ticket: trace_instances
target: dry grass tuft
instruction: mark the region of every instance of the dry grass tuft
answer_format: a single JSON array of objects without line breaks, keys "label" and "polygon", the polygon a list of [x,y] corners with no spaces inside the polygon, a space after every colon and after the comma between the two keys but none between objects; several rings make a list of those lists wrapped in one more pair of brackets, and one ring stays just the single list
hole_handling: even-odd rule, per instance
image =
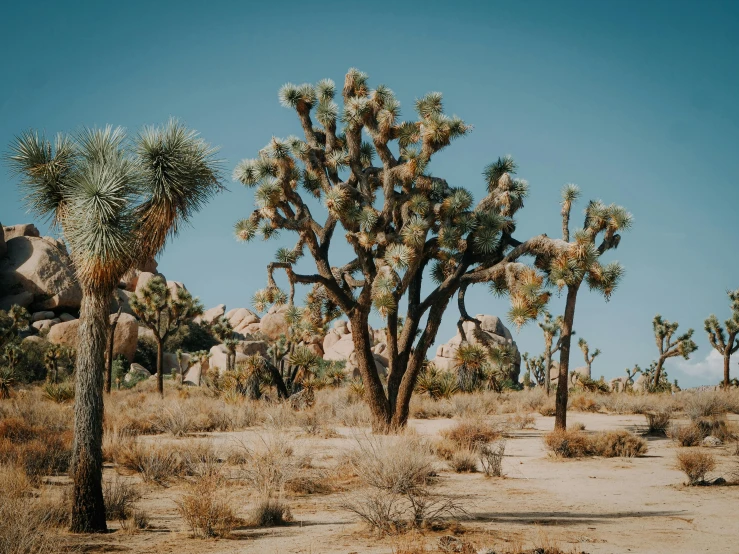
[{"label": "dry grass tuft", "polygon": [[459,450],[454,453],[449,461],[450,468],[458,473],[472,473],[477,472],[477,461],[478,457],[476,452],[471,450]]},{"label": "dry grass tuft", "polygon": [[250,524],[260,527],[273,527],[283,525],[292,521],[292,515],[288,506],[276,498],[266,498],[259,501],[252,511]]},{"label": "dry grass tuft", "polygon": [[478,450],[479,456],[483,470],[486,476],[491,477],[500,477],[503,475],[502,470],[502,463],[504,455],[506,443],[504,440],[500,440],[488,445],[482,445]]},{"label": "dry grass tuft", "polygon": [[647,434],[654,435],[666,436],[671,419],[671,412],[648,412],[644,414],[646,418],[648,427]]},{"label": "dry grass tuft", "polygon": [[188,490],[177,503],[179,513],[187,524],[193,536],[198,538],[221,537],[228,537],[239,522],[229,504],[229,499],[224,489],[224,480],[219,477],[210,476],[198,478],[188,486]]},{"label": "dry grass tuft", "polygon": [[141,496],[138,492],[135,487],[117,477],[103,483],[103,495],[105,500],[106,516],[106,520],[113,521],[123,521],[129,519],[132,515],[134,511],[134,504]]},{"label": "dry grass tuft", "polygon": [[688,485],[697,485],[703,483],[708,472],[712,471],[716,466],[716,461],[714,456],[709,453],[697,451],[678,452],[677,459],[677,468],[684,472],[688,478]]},{"label": "dry grass tuft", "polygon": [[485,444],[493,441],[499,438],[501,434],[501,430],[490,424],[478,419],[467,419],[459,422],[452,428],[445,430],[441,433],[443,437],[452,441],[461,449],[473,450],[479,444]]},{"label": "dry grass tuft", "polygon": [[545,446],[556,456],[566,458],[576,458],[588,456],[619,457],[634,457],[642,455],[647,452],[647,441],[627,431],[610,431],[595,433],[590,435],[578,430],[556,430],[544,436]]}]

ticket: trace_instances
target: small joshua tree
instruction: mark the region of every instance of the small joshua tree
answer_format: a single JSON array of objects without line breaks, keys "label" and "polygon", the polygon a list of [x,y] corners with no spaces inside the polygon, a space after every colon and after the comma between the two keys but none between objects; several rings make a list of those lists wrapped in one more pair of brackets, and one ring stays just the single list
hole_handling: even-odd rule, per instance
[{"label": "small joshua tree", "polygon": [[679,326],[679,322],[673,322],[663,319],[661,315],[657,314],[653,320],[653,328],[659,356],[655,363],[653,370],[653,379],[649,386],[655,389],[659,388],[664,364],[666,360],[673,357],[682,356],[685,360],[689,359],[691,353],[695,352],[698,348],[692,337],[694,330],[690,329],[685,333],[673,338]]},{"label": "small joshua tree", "polygon": [[164,343],[168,337],[187,321],[203,313],[203,305],[184,288],[177,289],[176,294],[172,293],[166,282],[161,276],[157,275],[148,281],[142,291],[131,298],[131,307],[142,322],[153,331],[154,337],[157,344],[157,390],[163,397],[163,363]]},{"label": "small joshua tree", "polygon": [[211,326],[211,331],[216,338],[223,344],[226,349],[226,371],[232,371],[235,369],[236,349],[240,341],[234,337],[234,329],[229,321],[226,317],[222,317]]},{"label": "small joshua tree", "polygon": [[588,369],[588,373],[592,376],[592,363],[596,357],[597,357],[602,353],[598,348],[590,354],[588,342],[583,338],[579,338],[578,345],[583,353],[585,362]]},{"label": "small joshua tree", "polygon": [[59,367],[65,360],[70,358],[70,355],[64,347],[56,344],[50,344],[45,353],[44,356],[45,365],[47,370],[47,380],[55,384],[58,382]]},{"label": "small joshua tree", "polygon": [[478,387],[483,374],[483,368],[487,361],[487,354],[482,346],[474,343],[462,342],[455,352],[454,363],[457,376],[457,385],[460,391],[465,392],[471,392]]},{"label": "small joshua tree", "polygon": [[[543,330],[545,344],[544,355],[544,362],[546,370],[544,383],[547,396],[549,395],[551,386],[551,376],[552,358],[554,354],[560,350],[561,346],[561,338],[560,334],[562,323],[562,316],[557,316],[554,320],[548,311],[544,311],[543,320],[538,322],[539,327]],[[555,346],[554,340],[557,341]]]},{"label": "small joshua tree", "polygon": [[193,364],[198,363],[200,367],[200,374],[199,379],[198,386],[200,386],[206,371],[205,366],[206,363],[211,356],[210,352],[206,350],[201,350],[190,353],[190,365],[195,365]]},{"label": "small joshua tree", "polygon": [[732,316],[725,321],[725,331],[719,322],[717,317],[713,314],[705,320],[705,329],[708,335],[711,345],[723,356],[724,368],[724,374],[722,386],[727,389],[731,384],[730,373],[730,362],[731,356],[739,350],[739,289],[727,292],[731,303]]},{"label": "small joshua tree", "polygon": [[0,349],[10,343],[16,343],[19,339],[19,332],[28,329],[30,322],[30,316],[26,309],[18,305],[14,305],[6,312],[0,309]]},{"label": "small joshua tree", "polygon": [[544,387],[546,380],[547,382],[546,362],[545,357],[542,355],[534,357],[530,356],[527,351],[522,357],[527,369],[528,375],[533,378],[535,383],[540,387]]}]

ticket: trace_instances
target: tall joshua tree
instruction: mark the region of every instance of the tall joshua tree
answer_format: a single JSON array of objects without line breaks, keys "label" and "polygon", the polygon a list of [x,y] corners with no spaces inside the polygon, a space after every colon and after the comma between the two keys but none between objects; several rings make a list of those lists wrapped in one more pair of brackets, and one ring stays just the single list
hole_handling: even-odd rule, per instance
[{"label": "tall joshua tree", "polygon": [[[548,397],[549,396],[551,387],[551,371],[553,355],[560,350],[562,342],[560,334],[562,323],[562,318],[560,315],[553,319],[549,311],[543,311],[543,320],[538,322],[538,326],[542,329],[544,337],[545,346],[544,353],[544,367],[546,368],[545,377],[545,389]],[[574,330],[570,334],[575,335]],[[555,346],[553,341],[557,341]]]},{"label": "tall joshua tree", "polygon": [[72,459],[73,494],[71,528],[73,532],[106,532],[105,509],[102,491],[103,375],[111,297],[122,276],[132,265],[155,256],[171,236],[221,187],[218,165],[213,156],[215,151],[194,133],[172,120],[163,128],[146,128],[129,142],[121,128],[86,129],[73,136],[59,134],[53,142],[33,131],[21,134],[11,146],[9,161],[14,170],[21,175],[26,205],[36,215],[49,220],[64,233],[83,293],[76,364],[74,443]]},{"label": "tall joshua tree", "polygon": [[542,355],[534,357],[530,356],[528,352],[523,354],[522,359],[526,366],[529,379],[533,377],[535,385],[542,387],[547,379],[546,376],[546,366],[545,357]]},{"label": "tall joshua tree", "polygon": [[163,397],[163,360],[164,344],[167,338],[175,332],[186,322],[203,313],[203,307],[198,299],[192,297],[187,289],[179,288],[174,295],[163,277],[157,275],[149,280],[140,292],[131,297],[131,308],[145,325],[152,330],[157,344],[157,390]]},{"label": "tall joshua tree", "polygon": [[588,373],[592,376],[592,363],[596,357],[598,357],[601,353],[600,349],[597,349],[590,354],[589,346],[587,342],[584,338],[579,338],[578,345],[583,353],[584,358],[586,365],[588,369]]},{"label": "tall joshua tree", "polygon": [[[275,261],[267,266],[267,287],[256,295],[256,306],[294,302],[295,284],[311,286],[305,303],[314,326],[322,327],[342,312],[349,316],[357,361],[376,430],[393,430],[406,424],[410,398],[429,347],[434,343],[442,316],[455,292],[462,291],[458,305],[464,310],[463,293],[470,284],[493,278],[481,272],[473,277],[474,269],[504,269],[519,256],[532,250],[533,243],[511,254],[508,249],[522,245],[511,236],[515,229],[514,215],[521,208],[528,189],[525,181],[513,177],[516,167],[511,158],[502,158],[485,169],[486,191],[476,206],[471,193],[427,172],[431,159],[454,140],[467,134],[472,128],[460,119],[444,113],[441,93],[429,93],[416,101],[416,121],[400,121],[400,104],[387,86],[369,87],[367,75],[351,68],[340,91],[343,109],[334,102],[336,87],[330,79],[315,84],[285,85],[278,94],[283,105],[296,111],[304,137],[274,138],[255,158],[242,161],[235,169],[234,178],[248,187],[255,187],[256,211],[235,225],[236,238],[248,242],[258,233],[268,240],[284,230],[297,236],[294,245],[278,249]],[[512,297],[526,295],[527,307],[517,306],[516,320],[519,324],[536,317],[549,296],[541,290],[543,279],[531,267],[509,272]],[[386,391],[372,357],[368,318],[373,309],[386,319],[389,365]],[[353,254],[336,266],[329,262],[334,233],[341,228]],[[315,272],[298,272],[296,265],[307,249],[315,265]],[[285,271],[291,292],[281,292],[274,278],[275,269]],[[315,203],[306,201],[306,197],[321,201],[326,212],[319,223]],[[428,266],[435,285],[422,287]],[[400,322],[398,310],[404,302],[406,317]],[[474,321],[463,311],[462,320]],[[519,281],[526,283],[521,290],[515,286]],[[546,243],[545,237],[538,237],[540,246]]]},{"label": "tall joshua tree", "polygon": [[727,292],[731,303],[732,316],[725,321],[725,330],[718,321],[717,317],[713,314],[705,320],[705,329],[708,335],[711,345],[723,356],[724,366],[724,374],[722,386],[726,388],[730,386],[730,360],[732,355],[739,350],[739,340],[737,337],[739,334],[739,289]]},{"label": "tall joshua tree", "polygon": [[690,329],[685,333],[674,338],[674,336],[679,326],[679,322],[670,322],[657,313],[653,320],[653,328],[659,355],[655,363],[654,376],[654,380],[650,385],[656,390],[659,386],[661,375],[665,361],[670,358],[680,356],[688,361],[690,354],[699,348],[692,339],[694,330]]}]

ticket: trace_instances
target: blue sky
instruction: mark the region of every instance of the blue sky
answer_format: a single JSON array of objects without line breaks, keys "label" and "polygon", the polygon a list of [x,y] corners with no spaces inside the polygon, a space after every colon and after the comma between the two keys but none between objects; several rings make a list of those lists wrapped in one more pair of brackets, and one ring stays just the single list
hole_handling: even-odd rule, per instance
[{"label": "blue sky", "polygon": [[[513,155],[532,192],[518,219],[518,239],[544,232],[557,237],[560,227],[558,193],[563,183],[576,182],[588,198],[624,204],[635,216],[635,224],[611,259],[618,259],[627,269],[625,281],[609,303],[584,289],[579,298],[575,326],[578,333],[604,352],[593,365],[594,374],[612,378],[637,363],[646,367],[656,352],[650,323],[656,312],[695,330],[699,349],[690,362],[671,362],[670,376],[684,385],[718,382],[720,366],[702,330],[704,318],[713,312],[723,320],[729,315],[725,290],[739,287],[739,257],[735,255],[739,126],[739,38],[734,31],[739,21],[739,4],[732,2],[406,2],[389,4],[200,2],[16,2],[4,7],[0,27],[0,149],[5,150],[15,134],[30,127],[53,133],[109,123],[132,130],[177,116],[221,149],[228,175],[240,159],[253,156],[272,137],[299,133],[297,118],[278,104],[277,91],[284,82],[315,82],[327,76],[338,82],[353,65],[370,74],[370,85],[385,83],[395,91],[410,119],[414,99],[433,89],[444,92],[446,108],[475,126],[473,132],[436,156],[432,172],[481,196],[483,166],[503,154]],[[160,268],[168,278],[181,281],[208,306],[224,302],[230,307],[249,306],[252,293],[265,284],[264,268],[280,244],[256,242],[245,246],[232,240],[232,224],[252,210],[251,192],[232,182],[229,191],[214,200],[162,254]],[[28,221],[12,178],[1,168],[0,221],[6,225]],[[481,286],[467,294],[471,312],[504,315],[508,305]],[[523,351],[538,353],[543,346],[538,328],[531,324],[515,337]],[[457,314],[452,306],[440,332],[441,343],[452,336]],[[553,298],[551,312],[562,312],[563,298]],[[579,350],[573,351],[574,365],[582,363]]]}]

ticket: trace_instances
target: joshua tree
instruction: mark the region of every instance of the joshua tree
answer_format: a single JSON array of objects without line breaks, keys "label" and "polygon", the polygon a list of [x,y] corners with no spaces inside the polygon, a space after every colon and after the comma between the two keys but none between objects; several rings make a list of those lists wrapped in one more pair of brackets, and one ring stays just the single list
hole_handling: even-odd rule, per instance
[{"label": "joshua tree", "polygon": [[8,343],[17,341],[19,336],[19,332],[28,329],[30,322],[30,316],[26,309],[18,305],[14,305],[6,312],[0,309],[0,347],[4,346]]},{"label": "joshua tree", "polygon": [[163,397],[163,363],[164,343],[168,337],[187,321],[203,313],[203,307],[197,298],[193,298],[185,288],[178,288],[174,294],[163,277],[157,275],[150,279],[139,293],[131,297],[131,308],[145,325],[153,331],[154,338],[157,344],[157,385],[158,391]]},{"label": "joshua tree", "polygon": [[727,292],[731,303],[732,316],[725,321],[725,331],[719,322],[716,316],[712,314],[709,318],[705,320],[705,329],[709,337],[710,343],[718,352],[722,354],[724,362],[724,374],[722,386],[727,389],[731,384],[730,375],[730,361],[731,357],[739,348],[739,317],[739,289]]},{"label": "joshua tree", "polygon": [[503,345],[494,345],[486,347],[487,353],[487,360],[483,367],[483,373],[488,383],[489,388],[496,392],[502,392],[503,387],[506,386],[506,381],[510,382],[510,371],[515,359],[516,352],[511,345],[505,344]]},{"label": "joshua tree", "polygon": [[47,349],[44,355],[45,364],[47,369],[47,379],[56,384],[58,381],[59,365],[67,355],[65,349],[61,346],[52,343]]},{"label": "joshua tree", "polygon": [[103,377],[111,298],[121,278],[130,267],[155,256],[167,241],[211,196],[222,188],[213,149],[194,133],[173,120],[163,128],[146,128],[130,143],[121,129],[85,130],[74,136],[60,135],[52,142],[32,131],[20,135],[11,147],[9,159],[14,170],[22,176],[26,205],[35,215],[48,219],[64,233],[83,293],[81,309],[76,374],[74,441],[72,460],[73,494],[71,528],[72,532],[105,532],[106,528],[102,483]]},{"label": "joshua tree", "polygon": [[459,346],[455,352],[455,360],[454,362],[457,375],[457,385],[460,391],[465,392],[471,392],[478,387],[483,374],[483,368],[487,362],[487,354],[484,348],[480,345],[472,343],[464,342]]},{"label": "joshua tree", "polygon": [[578,345],[583,353],[585,362],[588,369],[588,373],[592,376],[592,363],[596,357],[600,355],[601,351],[597,348],[591,355],[589,350],[589,346],[587,342],[584,338],[579,338]]},{"label": "joshua tree", "polygon": [[546,360],[543,355],[531,357],[527,351],[522,357],[527,369],[528,374],[533,377],[535,383],[539,386],[544,386],[546,381],[547,381]]},{"label": "joshua tree", "polygon": [[112,384],[112,373],[113,359],[115,340],[115,332],[123,307],[117,297],[114,296],[118,305],[118,310],[111,322],[108,334],[106,364],[104,389],[106,393],[110,393]]},{"label": "joshua tree", "polygon": [[574,232],[570,243],[569,221],[572,205],[580,196],[579,188],[570,184],[562,189],[562,214],[563,240],[550,241],[549,248],[536,252],[536,266],[546,273],[549,281],[561,290],[567,288],[565,311],[560,326],[560,353],[555,422],[555,429],[565,429],[568,391],[569,358],[577,295],[584,280],[591,289],[601,292],[608,301],[624,272],[621,266],[617,261],[602,266],[600,259],[607,251],[618,247],[621,237],[618,232],[629,228],[633,218],[622,206],[606,205],[599,201],[590,201],[585,210],[583,228]]},{"label": "joshua tree", "polygon": [[239,341],[234,338],[234,332],[233,327],[226,317],[220,317],[211,327],[212,334],[223,344],[226,349],[226,371],[233,371],[235,367],[236,351]]},{"label": "joshua tree", "polygon": [[659,386],[664,363],[668,359],[674,357],[681,356],[687,361],[691,353],[699,348],[692,339],[694,330],[690,329],[685,333],[672,339],[679,326],[678,322],[671,322],[663,319],[661,315],[657,314],[653,320],[653,327],[659,356],[654,366],[653,376],[653,380],[649,385],[656,390]]},{"label": "joshua tree", "polygon": [[[552,358],[554,354],[560,350],[562,342],[560,334],[562,323],[562,316],[557,316],[554,320],[548,311],[543,311],[543,321],[539,321],[538,326],[543,330],[545,344],[544,355],[544,366],[546,369],[544,383],[547,396],[550,395]],[[571,335],[576,333],[572,330]],[[555,346],[554,340],[557,341]]]},{"label": "joshua tree", "polygon": [[[268,286],[257,294],[257,305],[293,303],[295,283],[312,286],[305,303],[314,326],[322,327],[342,312],[349,316],[357,361],[376,429],[394,429],[406,424],[410,397],[427,352],[435,340],[441,318],[452,296],[462,287],[462,278],[476,268],[490,268],[503,260],[509,247],[521,245],[510,236],[515,228],[514,216],[527,193],[527,182],[512,177],[516,166],[510,158],[500,159],[485,170],[488,192],[476,207],[468,190],[449,186],[445,180],[430,175],[426,170],[433,156],[471,128],[460,119],[444,115],[440,93],[431,93],[416,101],[417,121],[403,122],[399,120],[400,105],[389,88],[381,85],[370,91],[366,75],[353,68],[347,73],[342,91],[343,110],[334,102],[335,86],[329,79],[314,85],[286,85],[279,91],[282,104],[296,110],[305,138],[273,139],[256,159],[240,162],[233,176],[247,187],[256,187],[257,210],[234,226],[237,239],[249,241],[259,232],[266,239],[283,230],[297,234],[295,246],[278,249],[276,261],[268,265]],[[368,318],[373,308],[387,319],[389,372],[386,393],[372,357]],[[344,230],[353,254],[343,265],[331,266],[328,258],[336,226]],[[315,262],[316,274],[296,273],[294,265],[307,249]],[[322,200],[328,213],[320,224],[303,196],[307,195]],[[277,288],[273,271],[285,270],[290,289],[289,296]],[[424,272],[431,265],[435,287],[422,287]],[[398,307],[402,301],[407,302],[406,316],[400,325]],[[519,314],[524,321],[537,314],[529,311]],[[479,274],[475,282],[490,280]],[[463,320],[472,320],[464,311]],[[321,126],[314,126],[313,115]]]}]

